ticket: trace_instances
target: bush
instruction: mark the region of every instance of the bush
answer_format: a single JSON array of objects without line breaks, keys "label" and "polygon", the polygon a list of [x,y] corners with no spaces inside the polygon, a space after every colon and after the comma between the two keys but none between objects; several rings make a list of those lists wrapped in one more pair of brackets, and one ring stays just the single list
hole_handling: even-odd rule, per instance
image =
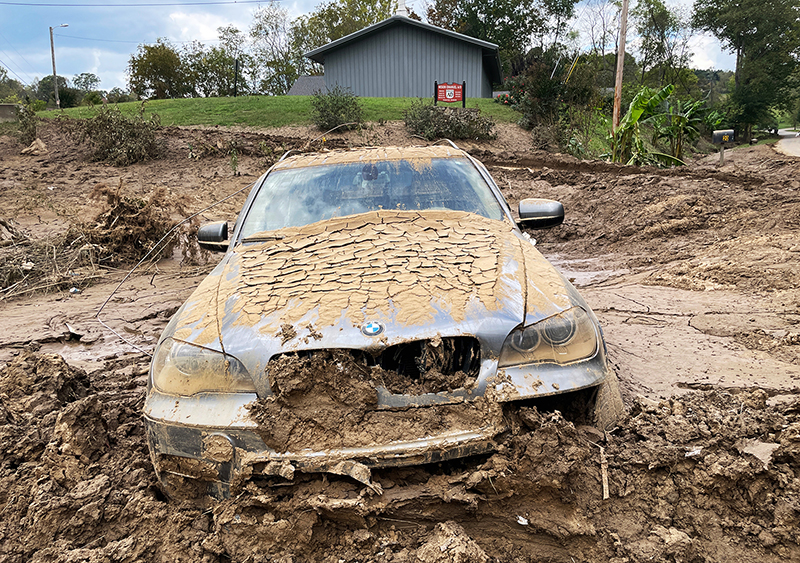
[{"label": "bush", "polygon": [[31,100],[29,104],[26,104],[35,112],[44,111],[46,108],[46,102],[42,100],[35,99]]},{"label": "bush", "polygon": [[516,76],[506,80],[501,89],[509,92],[505,94],[500,94],[494,99],[495,103],[514,106],[520,103],[526,95],[526,86],[524,77],[520,76]]},{"label": "bush", "polygon": [[103,97],[100,92],[93,91],[86,93],[86,94],[81,101],[81,105],[85,106],[96,105],[102,105]]},{"label": "bush", "polygon": [[455,139],[493,139],[497,137],[494,131],[495,122],[490,118],[481,116],[478,108],[439,107],[424,99],[417,99],[404,113],[406,127],[414,134],[428,140],[433,140],[442,138]]},{"label": "bush", "polygon": [[569,106],[583,106],[592,103],[597,94],[593,85],[593,71],[587,64],[577,65],[570,74],[569,65],[558,66],[554,74],[553,70],[556,62],[555,53],[548,52],[532,60],[522,76],[516,78],[512,84],[520,89],[515,108],[523,114],[518,124],[524,128],[530,129],[539,124],[549,124],[558,118],[559,114],[565,103]]},{"label": "bush", "polygon": [[17,113],[19,124],[19,138],[22,145],[27,146],[34,142],[37,137],[37,127],[38,119],[33,108],[27,105],[22,105],[17,108]]},{"label": "bush", "polygon": [[117,107],[103,107],[96,116],[88,120],[76,122],[72,132],[77,137],[79,142],[86,142],[92,147],[92,160],[108,162],[116,166],[124,166],[160,156],[163,144],[156,138],[156,132],[160,127],[160,117],[155,113],[149,118],[144,118],[144,103],[138,113],[130,117],[125,116]]},{"label": "bush", "polygon": [[314,93],[311,101],[312,105],[312,121],[320,130],[327,131],[345,125],[347,129],[352,129],[361,124],[363,120],[363,110],[358,97],[349,90],[336,85],[326,93],[319,91]]}]

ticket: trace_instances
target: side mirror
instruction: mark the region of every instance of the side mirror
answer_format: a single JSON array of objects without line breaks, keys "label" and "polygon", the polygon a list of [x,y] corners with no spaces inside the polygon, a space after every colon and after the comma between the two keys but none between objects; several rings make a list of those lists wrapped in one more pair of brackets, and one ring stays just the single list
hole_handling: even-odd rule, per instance
[{"label": "side mirror", "polygon": [[228,244],[228,226],[226,221],[221,221],[202,225],[198,230],[197,235],[198,244],[202,248],[214,252],[226,252]]},{"label": "side mirror", "polygon": [[564,210],[563,205],[559,202],[551,200],[530,198],[519,201],[519,217],[518,226],[532,229],[541,229],[553,227],[561,224],[564,219]]}]

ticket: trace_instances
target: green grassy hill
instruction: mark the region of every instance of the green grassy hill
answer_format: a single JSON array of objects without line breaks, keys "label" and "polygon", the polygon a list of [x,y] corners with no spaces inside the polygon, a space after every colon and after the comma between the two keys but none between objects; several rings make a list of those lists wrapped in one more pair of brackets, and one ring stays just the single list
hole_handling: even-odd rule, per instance
[{"label": "green grassy hill", "polygon": [[[200,125],[240,126],[260,128],[278,127],[290,125],[311,125],[311,96],[245,96],[234,98],[204,98],[153,100],[144,103],[145,115],[156,113],[160,116],[162,125],[181,125],[185,126]],[[413,98],[359,98],[363,105],[365,120],[370,122],[402,120],[404,110],[410,106]],[[497,123],[515,123],[521,115],[509,107],[498,104],[491,99],[467,99],[467,107],[478,107],[484,115],[491,116]],[[61,114],[74,118],[90,118],[98,111],[99,106],[66,109],[62,112],[48,111],[38,113],[40,117],[51,118]],[[141,102],[129,102],[117,105],[123,113],[133,113],[139,111]]]}]

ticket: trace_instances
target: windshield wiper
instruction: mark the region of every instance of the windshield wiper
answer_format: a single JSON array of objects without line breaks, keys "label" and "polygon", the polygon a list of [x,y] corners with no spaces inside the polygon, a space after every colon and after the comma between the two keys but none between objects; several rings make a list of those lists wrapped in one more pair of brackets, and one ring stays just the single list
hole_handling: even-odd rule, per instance
[{"label": "windshield wiper", "polygon": [[245,238],[241,241],[245,243],[250,242],[261,242],[273,240],[281,240],[286,237],[283,235],[273,235],[266,233],[256,233]]}]

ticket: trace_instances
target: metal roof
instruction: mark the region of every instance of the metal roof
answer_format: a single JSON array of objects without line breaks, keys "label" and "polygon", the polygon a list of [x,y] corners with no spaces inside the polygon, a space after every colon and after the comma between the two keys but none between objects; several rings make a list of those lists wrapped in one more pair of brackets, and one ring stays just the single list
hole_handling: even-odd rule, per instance
[{"label": "metal roof", "polygon": [[299,76],[295,82],[287,93],[289,95],[309,96],[314,94],[319,91],[325,93],[327,89],[324,76]]},{"label": "metal roof", "polygon": [[360,40],[368,36],[373,35],[389,27],[399,25],[410,25],[460,41],[481,47],[484,67],[491,81],[499,83],[503,81],[498,45],[429,24],[400,15],[396,15],[329,43],[323,46],[308,52],[304,56],[316,62],[324,65],[326,54],[330,52]]}]

